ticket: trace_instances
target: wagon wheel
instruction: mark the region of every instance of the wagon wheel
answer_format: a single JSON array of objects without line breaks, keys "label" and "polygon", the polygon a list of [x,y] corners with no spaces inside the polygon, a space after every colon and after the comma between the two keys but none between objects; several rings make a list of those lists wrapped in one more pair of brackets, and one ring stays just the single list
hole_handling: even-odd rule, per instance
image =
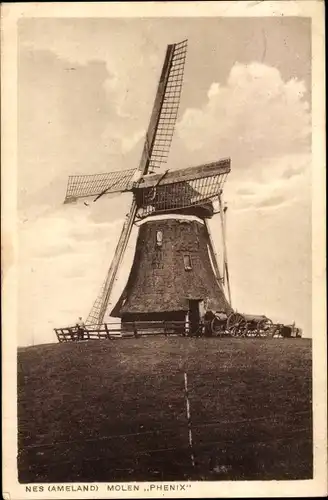
[{"label": "wagon wheel", "polygon": [[244,317],[241,314],[237,313],[231,313],[228,318],[227,323],[227,330],[230,331],[235,328]]},{"label": "wagon wheel", "polygon": [[248,327],[247,320],[244,318],[242,318],[238,324],[237,329],[237,335],[235,336],[242,337],[247,335]]},{"label": "wagon wheel", "polygon": [[238,313],[232,313],[229,317],[227,323],[227,329],[232,336],[241,336],[245,334],[247,329],[247,322],[243,315]]},{"label": "wagon wheel", "polygon": [[210,325],[210,331],[211,331],[213,335],[217,336],[223,333],[224,331],[224,324],[217,319],[219,318],[214,317],[211,322]]},{"label": "wagon wheel", "polygon": [[274,328],[273,321],[271,319],[267,319],[265,327],[265,333],[267,337],[272,336],[272,333]]}]

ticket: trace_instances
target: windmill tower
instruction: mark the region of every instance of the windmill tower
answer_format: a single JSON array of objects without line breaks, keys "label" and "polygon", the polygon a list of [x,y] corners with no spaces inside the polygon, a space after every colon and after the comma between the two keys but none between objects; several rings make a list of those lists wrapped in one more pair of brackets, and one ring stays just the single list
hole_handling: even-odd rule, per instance
[{"label": "windmill tower", "polygon": [[[108,307],[115,280],[127,246],[133,225],[138,224],[139,228],[134,259],[129,277],[123,292],[110,314],[121,318],[123,323],[133,321],[182,320],[189,318],[191,323],[197,323],[208,309],[228,313],[232,311],[225,244],[225,219],[221,196],[225,180],[230,170],[230,159],[224,159],[208,164],[176,170],[155,172],[167,161],[179,107],[187,48],[187,40],[168,46],[141,157],[138,168],[129,170],[93,175],[77,175],[69,177],[65,203],[93,196],[95,201],[105,194],[120,193],[129,191],[133,193],[133,201],[122,230],[113,259],[103,284],[86,321],[87,325],[98,325],[102,323]],[[214,201],[218,201],[223,239],[223,272],[220,271],[208,224],[208,220],[214,215]],[[225,296],[226,284],[229,301]]]}]

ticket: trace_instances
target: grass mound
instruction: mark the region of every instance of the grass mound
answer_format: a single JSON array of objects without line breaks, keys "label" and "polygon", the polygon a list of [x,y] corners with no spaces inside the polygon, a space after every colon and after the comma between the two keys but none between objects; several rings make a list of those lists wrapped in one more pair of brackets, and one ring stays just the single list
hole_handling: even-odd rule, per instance
[{"label": "grass mound", "polygon": [[[18,351],[18,379],[19,481],[26,482],[103,481],[201,479],[223,480],[238,479],[303,479],[312,477],[311,341],[306,339],[214,339],[171,337],[146,338],[45,345],[26,348]],[[194,449],[196,467],[191,467],[184,393],[184,371],[188,374]]]}]

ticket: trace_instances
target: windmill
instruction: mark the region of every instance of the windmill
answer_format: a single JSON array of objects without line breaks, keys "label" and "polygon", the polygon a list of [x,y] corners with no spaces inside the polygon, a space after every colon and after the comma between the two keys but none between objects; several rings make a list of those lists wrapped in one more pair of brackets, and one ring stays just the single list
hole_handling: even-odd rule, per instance
[{"label": "windmill", "polygon": [[[94,201],[107,194],[133,192],[133,200],[122,229],[112,262],[100,291],[86,320],[86,325],[101,325],[108,308],[115,280],[127,246],[133,226],[137,224],[139,228],[134,259],[129,277],[123,293],[111,312],[111,316],[118,317],[124,322],[141,320],[184,319],[188,317],[195,322],[207,309],[228,313],[232,311],[225,243],[225,212],[221,197],[224,183],[230,170],[230,159],[226,158],[207,164],[175,170],[156,171],[167,161],[179,107],[187,48],[187,39],[179,43],[168,45],[139,166],[133,169],[93,175],[75,175],[69,177],[66,195],[64,203],[73,202],[80,198],[94,197]],[[207,220],[215,214],[213,201],[218,201],[223,239],[223,271],[221,275]],[[229,299],[225,296],[225,285]]]}]

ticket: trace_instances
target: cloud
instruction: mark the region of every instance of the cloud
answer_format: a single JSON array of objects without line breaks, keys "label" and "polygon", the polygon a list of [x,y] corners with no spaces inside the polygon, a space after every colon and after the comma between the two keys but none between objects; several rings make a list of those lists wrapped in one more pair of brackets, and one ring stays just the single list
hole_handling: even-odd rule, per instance
[{"label": "cloud", "polygon": [[[139,144],[138,152],[141,153],[141,147],[143,144],[146,132],[145,127],[135,131],[135,125],[134,120],[129,117],[123,120],[118,120],[108,123],[101,136],[102,141],[106,144],[111,155],[116,155],[116,158],[122,158],[131,151]],[[136,163],[131,161],[130,168],[136,165]],[[135,154],[135,159],[136,161],[139,155]]]},{"label": "cloud", "polygon": [[[311,154],[299,154],[297,155],[287,155],[282,157],[266,158],[253,164],[252,169],[244,172],[242,176],[239,171],[231,173],[231,179],[227,181],[225,189],[225,198],[229,206],[235,210],[273,209],[286,205],[292,205],[296,200],[303,201],[307,204],[310,211],[311,201]],[[293,175],[289,174],[293,171]]]},{"label": "cloud", "polygon": [[112,232],[117,230],[123,222],[124,211],[117,211],[115,220],[108,217],[106,222],[94,222],[97,217],[96,209],[105,211],[112,204],[109,202],[103,204],[93,205],[94,210],[84,210],[83,204],[69,205],[60,206],[56,210],[48,212],[27,223],[21,222],[20,227],[20,241],[24,249],[21,253],[22,258],[27,259],[30,257],[54,257],[73,252],[80,253],[83,251],[88,251],[89,245],[96,242],[100,245],[110,238]]},{"label": "cloud", "polygon": [[[311,278],[312,274],[311,263],[311,210],[308,200],[295,198],[281,204],[280,200],[274,199],[274,207],[261,207],[239,210],[234,209],[228,210],[227,242],[229,261],[229,270],[232,289],[233,306],[241,312],[269,315],[273,321],[291,323],[295,320],[298,325],[303,328],[305,336],[311,336]],[[215,219],[212,223],[215,229],[216,224]]]},{"label": "cloud", "polygon": [[184,146],[200,162],[227,156],[232,157],[232,169],[247,169],[259,158],[278,157],[308,151],[310,147],[310,121],[309,104],[304,98],[306,89],[304,82],[293,78],[288,81],[284,81],[278,69],[259,63],[242,64],[235,62],[224,86],[214,81],[207,91],[207,100],[201,108],[187,108],[179,123],[177,131]]},{"label": "cloud", "polygon": [[236,194],[238,195],[247,196],[251,195],[251,196],[255,194],[253,190],[249,188],[244,187],[237,189],[237,190]]},{"label": "cloud", "polygon": [[[109,64],[100,60],[92,60],[82,63],[62,58],[49,50],[36,50],[28,45],[22,45],[19,52],[18,113],[19,209],[28,212],[35,204],[42,205],[55,206],[63,201],[68,174],[87,174],[135,167],[141,152],[141,146],[147,120],[138,111],[143,102],[139,102],[134,115],[128,115],[121,111],[122,88]],[[139,156],[134,150],[139,143]],[[110,86],[107,82],[117,82]],[[132,85],[130,80],[127,85]]]},{"label": "cloud", "polygon": [[302,174],[302,165],[297,165],[299,166],[291,166],[285,170],[285,171],[282,175],[283,178],[288,180],[295,176]]},{"label": "cloud", "polygon": [[280,206],[286,202],[286,200],[284,196],[282,195],[276,195],[269,198],[267,198],[259,202],[258,202],[257,206],[260,207],[276,207]]},{"label": "cloud", "polygon": [[[54,210],[49,210],[44,213],[19,224],[19,258],[18,262],[19,280],[19,310],[20,324],[22,325],[20,343],[33,343],[57,341],[51,328],[71,324],[81,314],[86,317],[98,293],[108,270],[123,225],[126,209],[131,201],[131,195],[127,194],[124,196],[99,200],[88,209],[81,203],[74,205],[63,205]],[[120,268],[114,289],[112,301],[114,303],[120,294],[126,281],[133,255],[136,236],[136,230],[134,230],[124,258],[128,263]],[[42,297],[42,307],[39,306]]]}]

